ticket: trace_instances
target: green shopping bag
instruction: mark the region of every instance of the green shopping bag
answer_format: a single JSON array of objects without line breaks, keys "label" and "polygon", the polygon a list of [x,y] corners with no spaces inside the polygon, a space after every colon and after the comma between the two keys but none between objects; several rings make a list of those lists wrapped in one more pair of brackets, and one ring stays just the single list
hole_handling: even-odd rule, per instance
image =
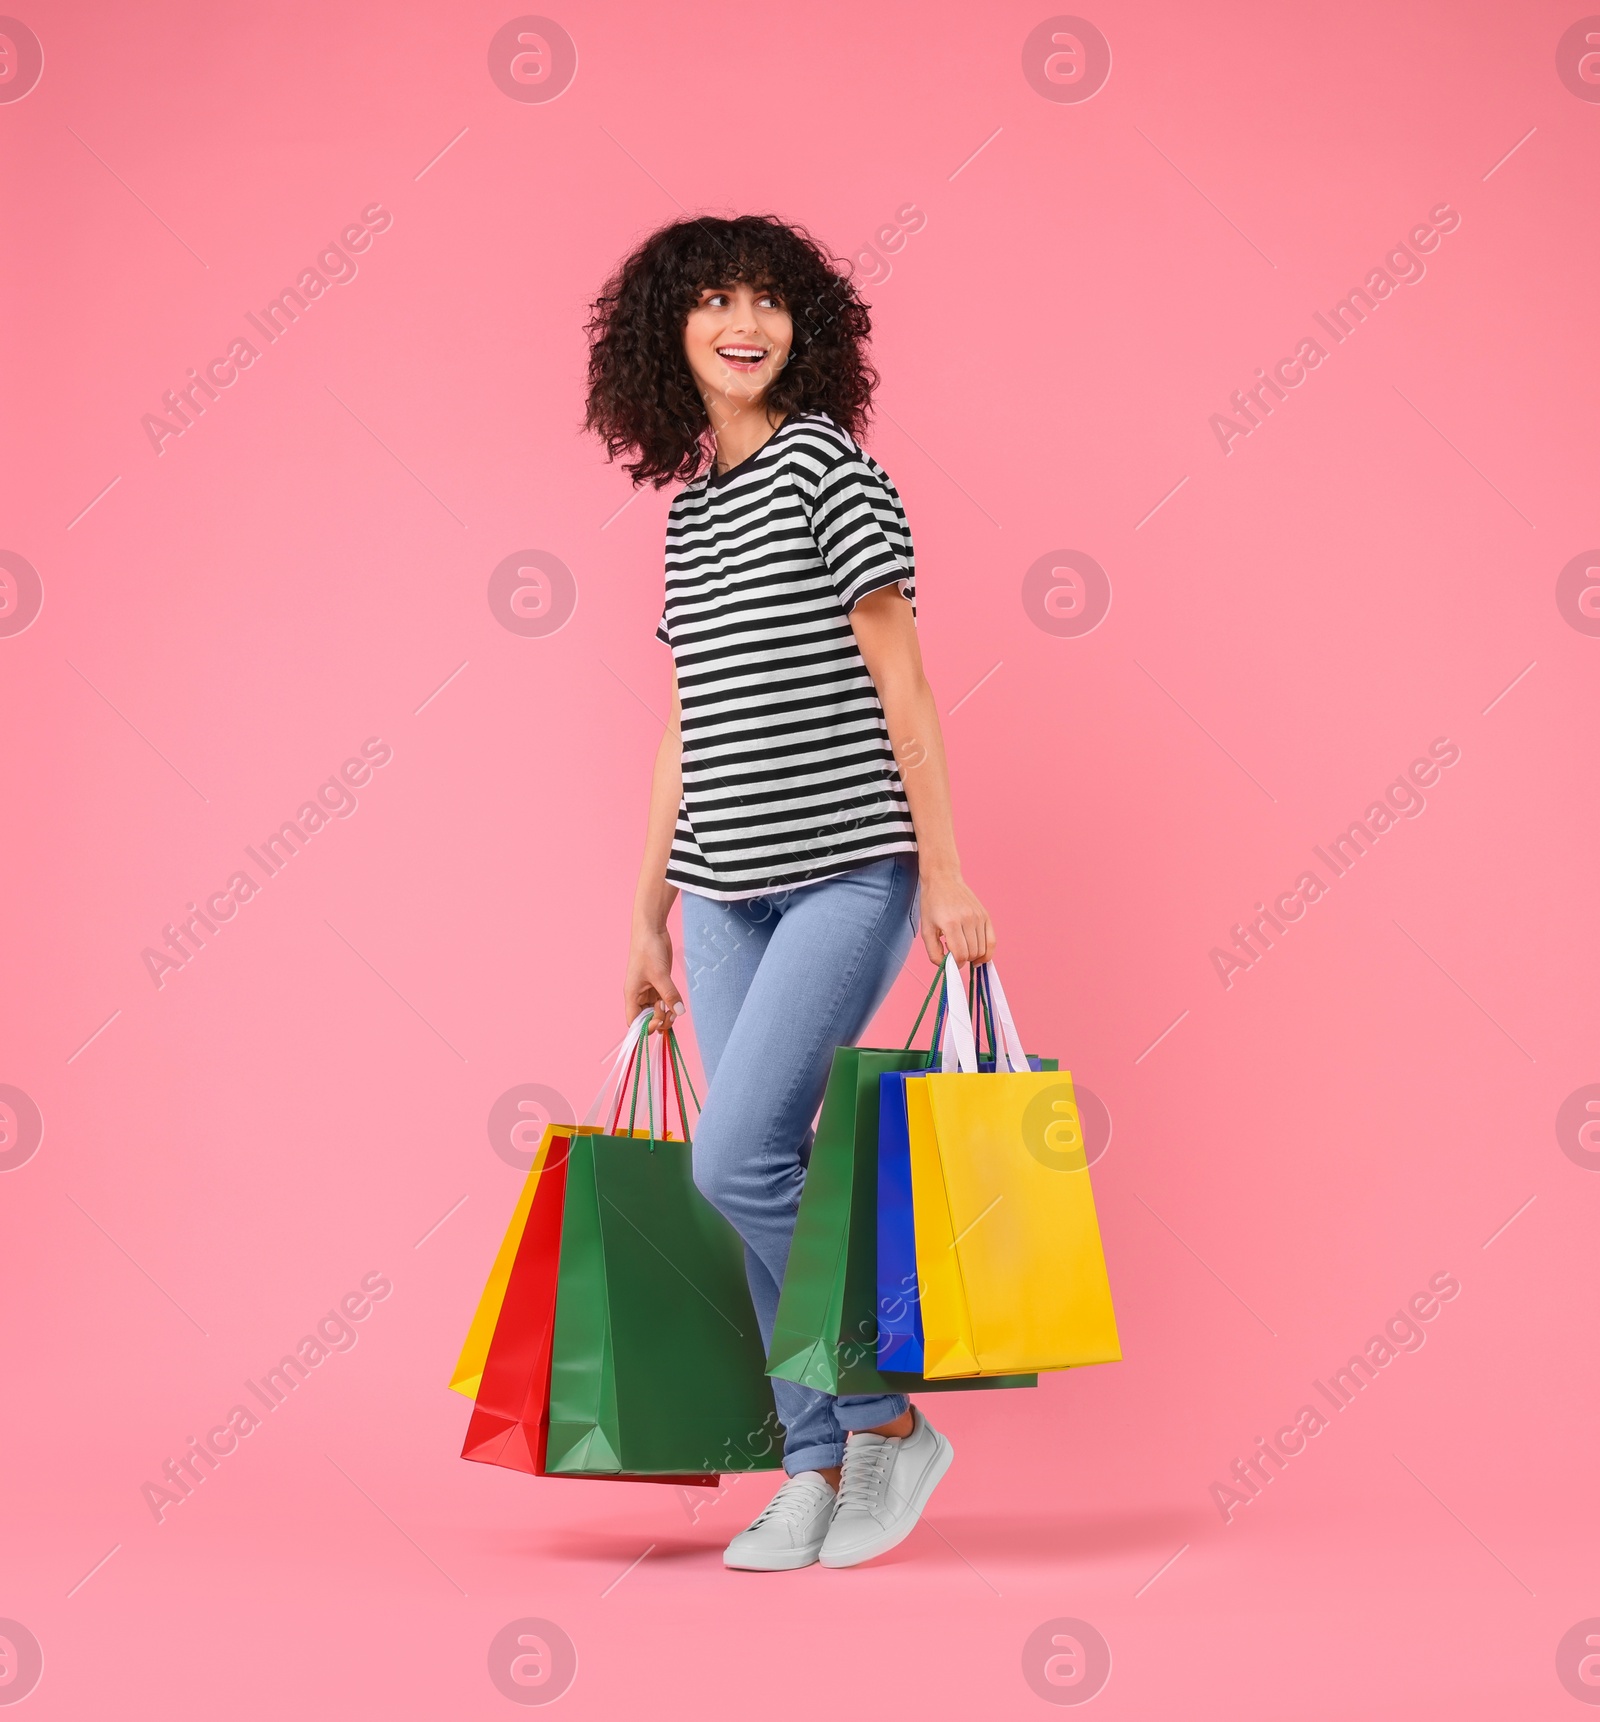
[{"label": "green shopping bag", "polygon": [[[924,1014],[920,1012],[905,1049],[842,1047],[836,1048],[815,1136],[767,1362],[767,1373],[833,1394],[915,1393],[1038,1385],[1036,1374],[929,1380],[920,1375],[877,1370],[877,1177],[879,1076],[888,1071],[924,1070],[931,1067],[936,1054],[909,1048]],[[940,982],[937,976],[924,1004],[924,1012]]]},{"label": "green shopping bag", "polygon": [[[706,1474],[774,1469],[781,1465],[782,1440],[737,1235],[693,1186],[689,1142],[655,1137],[653,1082],[644,1056],[650,1136],[585,1135],[572,1138],[567,1170],[553,1339],[546,1474]],[[662,1047],[682,1120],[681,1059],[669,1030]],[[662,1069],[663,1125],[668,1074]]]}]

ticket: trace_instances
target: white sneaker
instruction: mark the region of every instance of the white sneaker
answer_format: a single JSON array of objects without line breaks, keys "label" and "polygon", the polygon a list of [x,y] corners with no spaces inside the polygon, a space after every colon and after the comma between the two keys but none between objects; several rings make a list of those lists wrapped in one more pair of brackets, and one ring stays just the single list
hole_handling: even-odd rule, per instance
[{"label": "white sneaker", "polygon": [[829,1483],[817,1471],[806,1471],[787,1478],[763,1512],[729,1544],[724,1554],[724,1566],[744,1570],[771,1571],[792,1570],[816,1563],[838,1498]]},{"label": "white sneaker", "polygon": [[948,1439],[933,1429],[919,1409],[913,1408],[914,1428],[906,1437],[890,1437],[869,1433],[852,1433],[847,1439],[838,1501],[820,1552],[821,1565],[837,1568],[855,1565],[887,1552],[907,1538],[953,1458],[953,1448]]}]

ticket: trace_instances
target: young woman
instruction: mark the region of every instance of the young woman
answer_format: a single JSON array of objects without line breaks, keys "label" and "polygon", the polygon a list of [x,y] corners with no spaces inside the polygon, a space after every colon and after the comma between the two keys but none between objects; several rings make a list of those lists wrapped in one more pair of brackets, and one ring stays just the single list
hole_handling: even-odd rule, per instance
[{"label": "young woman", "polygon": [[[836,1045],[855,1043],[890,989],[919,926],[930,959],[987,962],[995,944],[991,921],[960,873],[940,726],[915,635],[912,537],[894,484],[858,442],[878,378],[865,357],[869,310],[808,234],[768,216],[682,221],[653,234],[622,263],[593,308],[587,422],[637,483],[687,480],[668,512],[665,609],[657,629],[675,664],[670,718],[658,750],[623,994],[626,1017],[652,1006],[657,1031],[681,1008],[667,919],[680,890],[688,992],[709,1088],[693,1140],[695,1182],[744,1239],[750,1288],[764,1343],[770,1342],[818,1110]],[[836,1397],[774,1378],[788,1477],[764,1512],[728,1546],[727,1566],[760,1570],[857,1565],[904,1540],[951,1461],[951,1445],[904,1396]]]}]

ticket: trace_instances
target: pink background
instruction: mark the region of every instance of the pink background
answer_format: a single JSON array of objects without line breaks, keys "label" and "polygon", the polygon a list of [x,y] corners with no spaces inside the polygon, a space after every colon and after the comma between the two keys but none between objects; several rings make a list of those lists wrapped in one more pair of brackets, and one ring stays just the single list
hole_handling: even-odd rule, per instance
[{"label": "pink background", "polygon": [[[579,67],[558,101],[514,101],[487,70],[507,8],[42,4],[22,18],[45,45],[39,86],[1,111],[9,240],[3,547],[39,571],[43,611],[0,643],[6,860],[3,1067],[44,1116],[40,1150],[0,1179],[5,1405],[0,1471],[0,1610],[43,1644],[38,1717],[515,1715],[486,1672],[490,1639],[520,1616],[552,1619],[578,1647],[572,1716],[1044,1715],[1022,1648],[1045,1621],[1082,1618],[1112,1647],[1104,1717],[1551,1717],[1582,1713],[1557,1676],[1557,1643],[1600,1609],[1594,1566],[1594,1164],[1557,1108],[1596,1081],[1595,639],[1556,577],[1597,541],[1594,298],[1600,111],[1557,76],[1557,42],[1581,14],[1552,4],[1096,6],[1114,68],[1092,101],[1048,100],[1023,74],[1023,42],[1050,14],[1025,6],[622,4],[563,8]],[[770,1485],[745,1478],[720,1498],[530,1479],[458,1460],[468,1408],[444,1383],[520,1180],[487,1140],[489,1107],[521,1082],[586,1102],[617,1032],[629,906],[668,658],[654,639],[666,493],[638,496],[580,433],[586,302],[627,245],[683,210],[796,218],[862,265],[885,379],[871,447],[901,488],[919,547],[924,648],[947,727],[965,869],[997,919],[1003,972],[1024,1033],[1105,1100],[1115,1133],[1093,1172],[1127,1360],[1051,1379],[1035,1394],[943,1398],[959,1461],[912,1540],[873,1568],[762,1579],[723,1573],[718,1554]],[[395,1291],[201,1489],[157,1524],[140,1489],[371,1271]],[[373,736],[394,750],[359,800],[159,989],[140,955]],[[1464,1289],[1273,1485],[1225,1524],[1210,1488],[1439,1271]],[[1253,970],[1222,986],[1208,953],[1442,736],[1461,758]],[[1444,201],[1461,222],[1263,426],[1223,454],[1207,422]],[[193,427],[155,453],[139,422],[375,202],[393,223]],[[487,601],[490,571],[531,548],[572,570],[577,610],[557,633],[513,634]],[[1048,633],[1023,575],[1061,549],[1098,562],[1115,598],[1092,632]],[[916,952],[872,1038],[903,1035],[926,965]]]}]

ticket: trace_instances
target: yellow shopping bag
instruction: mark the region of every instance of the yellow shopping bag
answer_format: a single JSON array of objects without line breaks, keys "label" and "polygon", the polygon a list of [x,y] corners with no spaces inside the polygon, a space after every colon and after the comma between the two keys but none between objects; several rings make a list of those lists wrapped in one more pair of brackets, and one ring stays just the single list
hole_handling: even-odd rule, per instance
[{"label": "yellow shopping bag", "polygon": [[479,1301],[450,1381],[450,1388],[476,1400],[484,1366],[541,1175],[554,1139],[602,1132],[605,1128],[598,1120],[601,1109],[619,1081],[625,1085],[633,1051],[637,1045],[639,1021],[650,1014],[647,1010],[634,1022],[614,1053],[612,1067],[584,1123],[577,1125],[552,1121],[545,1129]]},{"label": "yellow shopping bag", "polygon": [[475,1401],[484,1366],[537,1187],[554,1138],[566,1138],[578,1130],[575,1125],[550,1122],[546,1127],[478,1304],[451,1378],[450,1387]]},{"label": "yellow shopping bag", "polygon": [[1070,1073],[1029,1069],[992,964],[986,979],[998,1024],[996,1071],[982,1074],[954,963],[947,958],[948,1017],[942,1071],[906,1082],[918,1276],[928,1378],[941,1378],[1051,1370],[1121,1359],[1120,1349],[1082,1135]]}]

